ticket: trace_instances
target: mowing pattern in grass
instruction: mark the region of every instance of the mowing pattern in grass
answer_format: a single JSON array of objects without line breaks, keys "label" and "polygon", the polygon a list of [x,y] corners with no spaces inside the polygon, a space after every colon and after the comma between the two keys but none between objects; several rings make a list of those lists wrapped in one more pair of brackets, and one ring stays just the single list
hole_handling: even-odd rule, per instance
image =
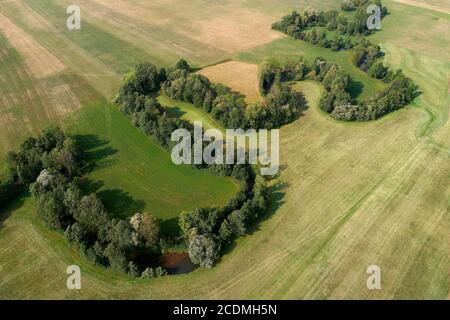
[{"label": "mowing pattern in grass", "polygon": [[262,98],[259,89],[258,65],[245,63],[234,61],[229,61],[202,69],[199,73],[208,78],[211,82],[225,85],[235,91],[242,93],[246,97],[246,101],[250,103],[262,101]]}]

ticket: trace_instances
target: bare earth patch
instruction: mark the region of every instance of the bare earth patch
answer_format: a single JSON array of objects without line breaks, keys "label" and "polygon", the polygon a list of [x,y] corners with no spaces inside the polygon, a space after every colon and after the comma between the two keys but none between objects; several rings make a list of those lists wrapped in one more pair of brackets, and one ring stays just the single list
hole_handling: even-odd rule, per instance
[{"label": "bare earth patch", "polygon": [[239,92],[245,95],[248,102],[255,102],[263,100],[259,92],[258,69],[258,65],[234,61],[230,61],[202,69],[199,73],[207,77],[211,81],[215,83],[220,83],[229,87],[235,91]]},{"label": "bare earth patch", "polygon": [[10,20],[5,16],[0,13],[0,29],[5,35],[8,40],[17,50],[25,60],[27,66],[32,73],[37,78],[44,78],[64,70],[66,67],[61,61],[54,56],[37,42],[28,34],[18,27]]},{"label": "bare earth patch", "polygon": [[450,14],[450,3],[446,1],[442,0],[394,0],[394,1],[410,5],[424,8],[449,14]]}]

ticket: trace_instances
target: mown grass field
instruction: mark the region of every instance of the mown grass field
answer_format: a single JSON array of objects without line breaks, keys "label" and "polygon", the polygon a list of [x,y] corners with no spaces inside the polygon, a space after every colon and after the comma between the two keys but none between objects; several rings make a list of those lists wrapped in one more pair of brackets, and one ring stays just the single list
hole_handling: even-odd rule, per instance
[{"label": "mown grass field", "polygon": [[[349,299],[446,299],[449,295],[449,250],[450,174],[449,73],[449,32],[450,16],[441,12],[384,0],[391,13],[383,22],[383,30],[371,37],[381,44],[386,53],[385,59],[391,66],[400,67],[420,86],[422,93],[411,106],[371,123],[340,123],[316,108],[323,90],[316,82],[303,82],[295,86],[305,94],[309,107],[299,120],[281,130],[281,176],[274,183],[271,211],[249,236],[240,239],[213,270],[200,269],[190,274],[145,281],[133,281],[86,264],[68,247],[61,235],[46,230],[35,217],[32,201],[28,198],[19,199],[0,215],[0,298],[145,298],[156,299],[173,298],[202,299],[208,298]],[[81,102],[79,130],[85,134],[93,131],[103,140],[112,141],[101,148],[118,149],[114,154],[105,158],[105,167],[96,168],[91,175],[98,180],[108,181],[103,188],[119,185],[135,200],[141,200],[133,183],[142,181],[140,171],[153,166],[152,154],[138,152],[139,146],[157,153],[157,149],[137,131],[129,130],[113,108],[100,108],[98,103],[111,97],[120,82],[122,72],[139,59],[156,57],[154,62],[171,63],[179,55],[192,58],[199,67],[228,58],[256,64],[269,57],[294,57],[302,54],[314,56],[320,55],[341,65],[362,85],[354,94],[361,98],[372,95],[381,85],[351,66],[345,53],[338,54],[282,37],[250,48],[231,42],[227,48],[226,34],[207,34],[200,39],[200,25],[182,35],[178,29],[193,19],[200,19],[208,25],[222,21],[234,21],[236,13],[244,9],[270,23],[281,15],[308,3],[324,8],[338,7],[340,1],[285,1],[281,4],[266,0],[234,1],[201,7],[201,1],[177,2],[177,7],[186,10],[164,10],[164,6],[173,3],[167,0],[145,5],[139,0],[119,1],[129,6],[143,4],[138,10],[113,9],[109,0],[81,1],[83,5],[95,7],[102,15],[86,10],[87,27],[93,26],[89,33],[75,36],[60,29],[50,10],[63,2],[45,1],[0,2],[0,11],[68,68],[60,75],[80,102],[83,97],[92,103]],[[18,51],[10,48],[9,66],[21,65],[8,72],[11,81],[20,78],[23,88],[36,88],[41,82],[28,73]],[[66,289],[66,266],[77,263],[82,269],[82,290],[74,292]],[[374,263],[382,269],[382,290],[370,291],[366,288],[366,268]],[[208,50],[199,49],[196,60],[183,49],[171,55],[162,47],[171,41],[196,48],[198,41],[212,47]],[[162,21],[146,23],[138,17],[151,9],[157,10]],[[118,178],[125,175],[124,156],[128,153],[137,160],[128,162],[134,181]],[[30,99],[31,121],[41,115],[36,99]],[[12,130],[2,144],[6,150],[16,144]],[[150,26],[165,31],[163,38],[150,34]],[[39,31],[28,24],[39,22],[46,29]],[[9,128],[18,127],[20,123],[9,117]],[[31,22],[25,19],[25,11],[36,18]],[[136,138],[126,139],[121,130]],[[205,115],[185,112],[195,118]],[[42,124],[52,119],[42,115]],[[152,47],[154,41],[161,42],[161,47]],[[91,92],[92,98],[84,97],[83,92]],[[119,20],[105,20],[112,14]],[[24,93],[19,85],[14,93]],[[155,174],[148,169],[148,180]],[[207,16],[213,11],[222,16]],[[242,25],[253,25],[243,19]],[[15,76],[13,72],[28,76]]]}]

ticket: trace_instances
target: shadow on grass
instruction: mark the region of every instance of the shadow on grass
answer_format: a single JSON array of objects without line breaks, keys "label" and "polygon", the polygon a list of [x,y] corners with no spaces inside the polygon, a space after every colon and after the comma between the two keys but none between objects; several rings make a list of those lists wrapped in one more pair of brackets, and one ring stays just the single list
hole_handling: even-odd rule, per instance
[{"label": "shadow on grass", "polygon": [[165,109],[167,113],[170,117],[176,118],[180,118],[187,113],[179,108],[181,107],[175,106],[171,106],[169,107],[165,107]]},{"label": "shadow on grass", "polygon": [[364,86],[362,82],[354,80],[352,80],[350,84],[349,91],[351,97],[355,103],[362,93],[364,88]]},{"label": "shadow on grass", "polygon": [[75,135],[74,138],[84,153],[85,169],[82,171],[89,172],[95,169],[102,168],[110,166],[115,163],[115,160],[110,159],[110,157],[119,151],[108,145],[110,143],[106,140],[101,140],[97,135],[89,134],[84,135]]},{"label": "shadow on grass", "polygon": [[137,213],[141,212],[145,207],[144,201],[134,199],[129,193],[119,189],[108,189],[106,190],[102,190],[96,193],[103,202],[106,208],[114,217],[123,219],[127,219]]},{"label": "shadow on grass", "polygon": [[13,212],[23,206],[23,205],[28,197],[29,198],[31,195],[27,188],[23,191],[17,196],[6,204],[2,205],[3,208],[0,208],[0,232],[4,227],[4,222],[10,217]]}]

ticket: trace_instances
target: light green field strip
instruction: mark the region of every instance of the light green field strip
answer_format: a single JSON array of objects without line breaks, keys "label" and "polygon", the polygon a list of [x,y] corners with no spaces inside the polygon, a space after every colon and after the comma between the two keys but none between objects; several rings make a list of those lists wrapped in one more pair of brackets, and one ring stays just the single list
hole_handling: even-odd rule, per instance
[{"label": "light green field strip", "polygon": [[182,118],[192,123],[195,121],[201,121],[204,129],[218,129],[224,132],[225,130],[223,126],[219,122],[203,111],[192,104],[178,101],[171,99],[167,96],[159,95],[158,98],[159,103],[166,108],[169,115]]}]

